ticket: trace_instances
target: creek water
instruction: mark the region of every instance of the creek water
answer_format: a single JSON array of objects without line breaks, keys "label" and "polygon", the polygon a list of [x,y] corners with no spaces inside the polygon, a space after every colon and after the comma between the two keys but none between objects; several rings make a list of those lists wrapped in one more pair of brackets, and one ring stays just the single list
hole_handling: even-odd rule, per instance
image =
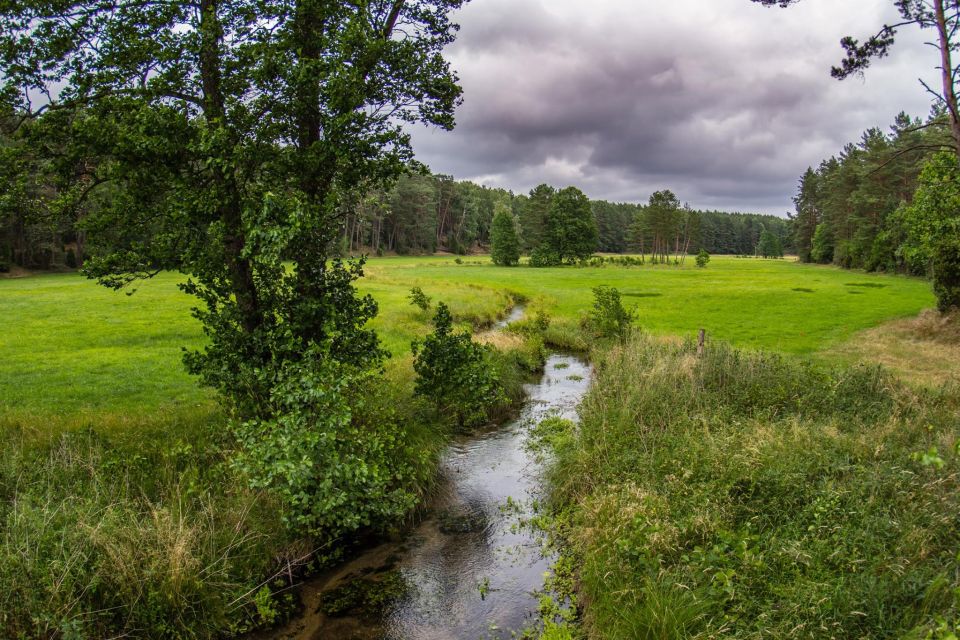
[{"label": "creek water", "polygon": [[[512,637],[535,620],[537,595],[550,564],[534,534],[519,521],[531,515],[531,504],[540,495],[540,464],[526,445],[530,426],[552,414],[574,419],[576,406],[587,389],[591,373],[589,365],[573,355],[550,355],[540,382],[527,385],[528,398],[518,418],[505,425],[458,437],[442,459],[440,489],[419,524],[395,541],[382,544],[309,583],[302,589],[303,615],[265,637],[272,639],[327,640],[472,640]],[[523,311],[516,309],[500,326],[520,318]]]}]

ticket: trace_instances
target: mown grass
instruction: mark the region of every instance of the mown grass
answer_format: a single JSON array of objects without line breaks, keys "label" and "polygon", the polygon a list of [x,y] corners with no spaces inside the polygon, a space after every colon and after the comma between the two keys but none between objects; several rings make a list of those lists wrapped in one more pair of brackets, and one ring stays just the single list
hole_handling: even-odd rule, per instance
[{"label": "mown grass", "polygon": [[692,342],[676,343],[642,336],[597,357],[596,378],[584,402],[579,426],[549,423],[542,428],[556,455],[550,474],[555,525],[577,570],[582,626],[552,637],[582,636],[606,640],[656,638],[947,638],[958,622],[960,530],[955,526],[960,500],[958,390],[918,391],[905,387],[881,369],[870,366],[827,368],[767,353],[738,351],[722,344],[710,345],[701,357]]}]

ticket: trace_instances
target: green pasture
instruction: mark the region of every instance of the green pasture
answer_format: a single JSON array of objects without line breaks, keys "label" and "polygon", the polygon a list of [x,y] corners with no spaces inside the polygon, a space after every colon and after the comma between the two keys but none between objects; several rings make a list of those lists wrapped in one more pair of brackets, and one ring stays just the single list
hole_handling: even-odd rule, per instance
[{"label": "green pasture", "polygon": [[[620,289],[628,306],[636,306],[640,326],[659,335],[691,335],[702,326],[714,337],[737,345],[805,354],[828,350],[856,332],[894,318],[913,315],[935,303],[928,282],[912,278],[867,274],[785,261],[714,257],[708,268],[661,266],[566,268],[495,267],[485,258],[424,257],[372,258],[360,288],[376,297],[381,311],[375,325],[398,367],[405,368],[410,341],[426,331],[429,318],[406,301],[410,287],[419,286],[434,299],[448,302],[459,319],[479,325],[494,319],[509,306],[511,295],[542,302],[558,321],[573,323],[591,307],[591,288],[605,284]],[[180,365],[181,349],[203,344],[198,324],[190,315],[192,300],[177,289],[178,276],[166,273],[140,285],[133,296],[107,290],[75,273],[0,280],[0,306],[8,325],[0,335],[0,415],[65,415],[113,413],[148,415],[155,412],[208,406],[212,395],[196,386]]]},{"label": "green pasture", "polygon": [[789,260],[768,260],[715,256],[706,269],[697,269],[689,259],[685,266],[607,266],[596,268],[569,267],[536,269],[527,267],[504,268],[491,266],[486,259],[464,259],[458,266],[452,258],[387,258],[371,261],[370,274],[375,281],[399,287],[421,286],[427,294],[442,296],[445,288],[456,283],[506,289],[529,299],[540,298],[557,318],[576,319],[591,307],[593,286],[608,285],[620,289],[625,304],[636,308],[641,328],[660,335],[689,335],[704,327],[713,337],[739,346],[769,349],[790,353],[807,354],[827,349],[849,338],[853,333],[894,318],[910,316],[935,304],[929,283],[916,278],[871,274],[824,266],[800,264]]}]

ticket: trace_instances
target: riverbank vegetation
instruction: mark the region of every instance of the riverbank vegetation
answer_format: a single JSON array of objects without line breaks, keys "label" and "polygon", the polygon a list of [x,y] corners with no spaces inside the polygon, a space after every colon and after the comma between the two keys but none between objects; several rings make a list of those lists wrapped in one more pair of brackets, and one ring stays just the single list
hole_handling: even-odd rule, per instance
[{"label": "riverbank vegetation", "polygon": [[640,335],[623,345],[595,352],[596,377],[581,407],[579,425],[550,421],[541,428],[541,437],[552,443],[555,459],[550,473],[552,528],[565,552],[559,566],[577,579],[574,597],[582,616],[578,627],[550,627],[549,637],[624,638],[771,638],[862,637],[951,638],[958,628],[958,533],[953,523],[958,507],[958,389],[920,390],[908,388],[875,365],[825,367],[768,353],[741,351],[723,344],[709,344],[700,355],[694,342],[661,340]]},{"label": "riverbank vegetation", "polygon": [[[5,638],[100,638],[126,633],[155,638],[211,638],[228,636],[275,622],[295,608],[290,589],[303,575],[343,557],[357,542],[404,527],[434,484],[438,456],[459,425],[414,394],[409,343],[429,331],[431,316],[404,302],[402,289],[392,290],[398,305],[388,316],[403,319],[384,332],[390,345],[406,344],[384,376],[356,382],[345,393],[352,411],[332,438],[314,429],[281,424],[259,431],[237,431],[211,394],[196,390],[194,380],[179,377],[179,346],[184,334],[199,338],[199,330],[176,291],[174,277],[148,284],[143,297],[123,298],[124,309],[114,316],[94,303],[79,306],[105,342],[129,340],[156,307],[181,304],[179,319],[183,332],[157,338],[145,335],[126,352],[126,367],[96,357],[106,346],[89,345],[83,367],[104,372],[102,397],[90,404],[83,372],[61,371],[64,385],[47,398],[42,383],[21,386],[18,396],[5,396],[0,419],[0,585],[0,630]],[[471,416],[495,420],[510,414],[523,395],[522,386],[531,372],[542,366],[542,350],[537,341],[520,340],[482,354],[497,393]],[[493,293],[476,301],[474,288],[447,289],[459,327],[483,326],[511,303],[509,297]],[[6,344],[28,349],[51,347],[68,335],[38,304],[24,314],[24,332]],[[158,368],[133,376],[140,358],[159,360]],[[170,379],[180,381],[179,394],[153,390]],[[362,472],[339,473],[360,460]],[[46,277],[14,282],[42,286]],[[17,373],[9,372],[8,388],[16,387]],[[284,461],[282,474],[272,470],[277,460]],[[324,386],[304,386],[303,391],[319,392]]]}]

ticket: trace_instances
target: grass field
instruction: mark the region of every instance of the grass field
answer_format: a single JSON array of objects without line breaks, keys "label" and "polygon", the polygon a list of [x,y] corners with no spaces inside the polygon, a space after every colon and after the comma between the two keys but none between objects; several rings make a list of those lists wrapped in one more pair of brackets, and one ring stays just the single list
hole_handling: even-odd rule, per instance
[{"label": "grass field", "polygon": [[[795,354],[828,353],[858,333],[892,319],[913,316],[934,303],[928,282],[913,278],[864,274],[790,262],[715,257],[706,269],[667,266],[535,269],[493,267],[485,258],[470,258],[458,265],[452,257],[371,259],[361,288],[379,300],[381,312],[375,323],[385,344],[403,366],[411,340],[425,331],[428,318],[405,300],[411,286],[419,286],[436,300],[446,300],[460,318],[479,325],[492,319],[509,307],[509,294],[540,300],[558,320],[573,323],[590,308],[593,287],[604,284],[619,288],[628,306],[636,306],[640,326],[657,335],[690,335],[702,326],[714,337],[740,346],[772,349]],[[211,395],[197,387],[180,366],[181,348],[201,345],[199,326],[190,316],[191,300],[177,289],[178,277],[168,273],[140,285],[133,297],[104,289],[76,274],[0,280],[0,308],[11,321],[0,337],[0,415],[31,414],[66,416],[187,410],[210,402]]]},{"label": "grass field", "polygon": [[[182,371],[181,349],[202,346],[202,332],[190,313],[191,299],[178,290],[179,275],[165,274],[141,284],[133,297],[107,290],[75,273],[0,280],[0,308],[10,320],[0,336],[0,592],[0,637],[103,637],[138,630],[148,637],[210,638],[237,633],[275,620],[286,589],[263,595],[261,579],[318,544],[280,526],[282,507],[271,493],[254,489],[232,464],[235,442],[213,396]],[[393,357],[369,393],[370,406],[358,420],[392,439],[400,469],[394,483],[413,497],[429,491],[440,451],[449,440],[449,427],[426,415],[412,395],[410,341],[430,331],[430,316],[408,303],[409,290],[417,285],[436,301],[447,301],[459,322],[483,328],[521,299],[551,314],[552,322],[543,337],[557,344],[592,347],[579,325],[592,305],[592,287],[617,286],[648,334],[691,336],[701,326],[717,341],[799,355],[799,359],[856,360],[859,356],[904,358],[902,340],[885,328],[904,323],[934,303],[928,283],[917,279],[863,274],[788,262],[715,257],[708,268],[685,267],[499,268],[484,258],[425,257],[371,259],[360,288],[381,304],[374,325]],[[510,334],[495,358],[512,401],[521,394],[523,349],[538,349],[539,339]],[[624,442],[637,444],[629,423],[622,423]],[[641,454],[625,445],[621,451],[635,462]],[[885,330],[890,343],[868,338]],[[604,411],[617,418],[616,400]],[[632,385],[641,376],[624,372]],[[792,389],[774,380],[774,390]],[[729,452],[744,446],[731,440]],[[605,424],[602,415],[589,424]]]}]

